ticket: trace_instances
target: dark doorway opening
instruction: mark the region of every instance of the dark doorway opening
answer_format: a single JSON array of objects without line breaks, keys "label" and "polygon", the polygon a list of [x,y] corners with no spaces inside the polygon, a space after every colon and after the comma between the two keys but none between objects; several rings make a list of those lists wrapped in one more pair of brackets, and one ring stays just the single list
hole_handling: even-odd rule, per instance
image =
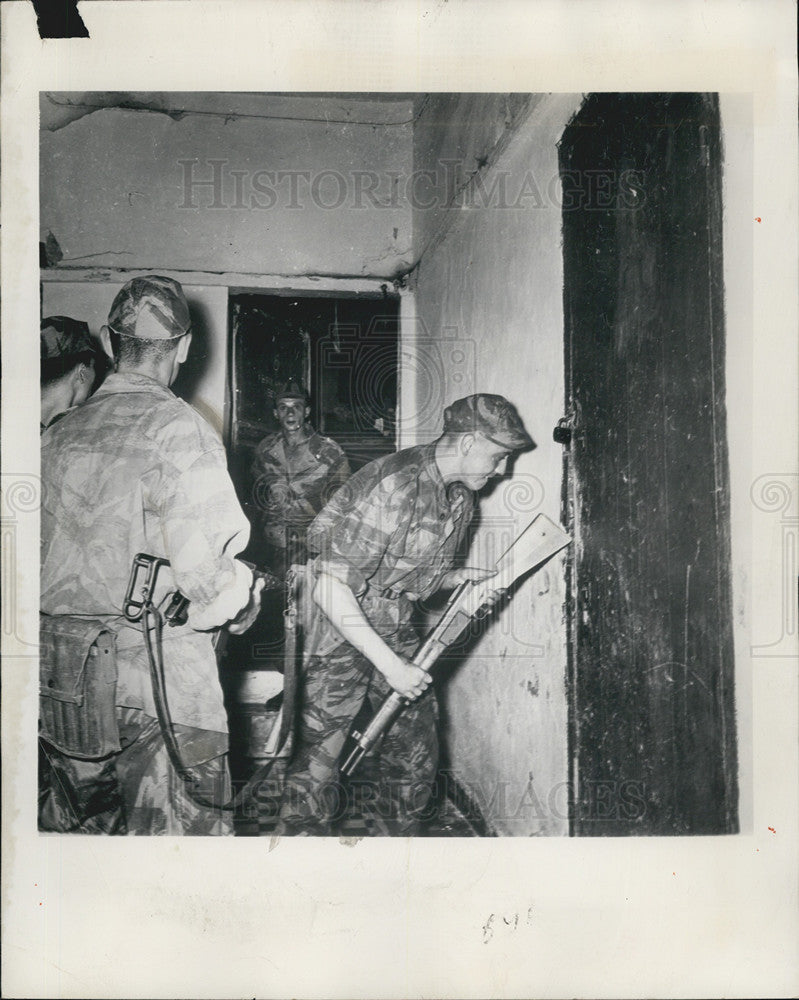
[{"label": "dark doorway opening", "polygon": [[581,835],[728,833],[737,831],[737,752],[734,711],[728,479],[724,377],[721,181],[722,150],[717,96],[702,94],[602,94],[590,96],[565,131],[559,148],[563,195],[566,404],[571,440],[565,449],[564,516],[576,539],[569,556],[571,833]]},{"label": "dark doorway opening", "polygon": [[273,415],[275,391],[286,381],[293,378],[305,385],[311,396],[311,424],[321,433],[336,440],[346,452],[353,472],[374,458],[394,451],[398,376],[399,299],[396,295],[368,296],[300,296],[242,292],[229,295],[230,366],[228,441],[232,472],[246,510],[252,501],[249,467],[253,449],[266,434],[279,429]]}]

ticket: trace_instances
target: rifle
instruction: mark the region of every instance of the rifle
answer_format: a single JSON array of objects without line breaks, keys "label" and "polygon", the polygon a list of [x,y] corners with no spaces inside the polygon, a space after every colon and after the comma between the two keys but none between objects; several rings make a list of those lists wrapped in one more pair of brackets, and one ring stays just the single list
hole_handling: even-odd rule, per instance
[{"label": "rifle", "polygon": [[[148,606],[154,606],[157,581],[161,567],[170,568],[169,559],[139,552],[134,558],[123,604],[123,615],[130,623],[137,623],[141,621]],[[161,615],[169,626],[178,626],[187,624],[190,601],[178,589],[168,592],[159,610]],[[246,560],[239,560],[252,571],[254,578],[264,579],[266,589],[278,589],[282,583],[269,571],[258,567]]]},{"label": "rifle", "polygon": [[[490,613],[496,596],[529,572],[540,567],[572,541],[571,537],[557,524],[543,514],[538,514],[515,539],[496,563],[496,576],[477,582],[465,581],[452,594],[439,621],[423,641],[412,658],[412,663],[428,671],[461,634],[475,617],[485,617]],[[408,701],[395,691],[386,697],[377,712],[363,732],[353,731],[351,737],[355,744],[340,766],[340,773],[350,777],[360,761],[403,710]]]}]

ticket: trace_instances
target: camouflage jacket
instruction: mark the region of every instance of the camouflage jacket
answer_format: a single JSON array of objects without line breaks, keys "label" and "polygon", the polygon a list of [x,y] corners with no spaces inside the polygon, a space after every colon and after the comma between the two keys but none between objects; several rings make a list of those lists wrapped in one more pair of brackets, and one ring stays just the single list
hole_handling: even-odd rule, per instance
[{"label": "camouflage jacket", "polygon": [[[384,638],[410,619],[412,601],[429,597],[439,588],[443,577],[452,567],[473,515],[474,495],[463,486],[450,498],[435,459],[435,444],[410,448],[371,462],[356,473],[315,519],[308,532],[308,547],[316,556],[309,565],[313,575],[323,572],[343,581],[353,592],[368,621]],[[309,603],[305,610],[307,635],[305,649],[308,655],[325,655],[342,643],[341,637],[324,614]]]},{"label": "camouflage jacket", "polygon": [[294,529],[303,537],[308,526],[340,486],[349,478],[350,468],[344,452],[336,442],[313,431],[308,432],[307,437],[293,447],[287,446],[282,432],[277,431],[264,438],[255,449],[251,470],[254,486],[255,503],[263,513],[263,529],[266,539],[274,545],[286,547],[286,529]]},{"label": "camouflage jacket", "polygon": [[174,723],[224,733],[228,731],[211,635],[207,630],[225,623],[248,602],[251,571],[234,557],[246,546],[250,531],[228,475],[223,444],[199,414],[156,380],[133,373],[110,375],[90,399],[48,427],[42,435],[41,608],[44,613],[104,617],[118,632],[118,705],[155,713],[148,667],[141,631],[120,617],[133,558],[139,551],[170,559],[171,571],[163,569],[164,583],[178,588],[192,601],[189,625],[164,629],[164,658],[168,701]]}]

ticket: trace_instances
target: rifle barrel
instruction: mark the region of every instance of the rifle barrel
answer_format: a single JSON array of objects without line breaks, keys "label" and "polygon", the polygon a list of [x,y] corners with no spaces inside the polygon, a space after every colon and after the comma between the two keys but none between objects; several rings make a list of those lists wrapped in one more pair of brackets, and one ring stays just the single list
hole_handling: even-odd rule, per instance
[{"label": "rifle barrel", "polygon": [[349,776],[363,757],[371,748],[380,736],[392,723],[402,710],[406,700],[394,690],[390,695],[385,698],[379,709],[362,734],[357,737],[355,746],[339,769],[344,776]]}]

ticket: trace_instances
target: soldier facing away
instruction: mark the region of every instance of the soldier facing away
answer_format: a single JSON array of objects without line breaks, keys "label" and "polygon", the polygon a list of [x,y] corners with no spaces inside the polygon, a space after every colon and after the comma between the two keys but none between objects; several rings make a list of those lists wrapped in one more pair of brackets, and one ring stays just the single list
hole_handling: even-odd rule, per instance
[{"label": "soldier facing away", "polygon": [[[53,689],[64,688],[63,676],[83,677],[82,664],[89,665],[97,623],[116,636],[116,677],[103,689],[83,691],[87,715],[71,732],[44,733],[41,743],[51,779],[39,807],[40,830],[144,834],[231,834],[232,820],[221,808],[229,794],[227,721],[213,643],[214,630],[226,625],[235,633],[246,630],[257,615],[263,583],[236,557],[246,546],[250,529],[229,477],[222,443],[201,416],[169,390],[191,345],[190,314],[181,285],[169,277],[134,277],[115,297],[101,339],[116,368],[90,400],[66,414],[42,435],[41,600],[43,634],[68,636],[62,663],[54,656]],[[140,552],[169,560],[173,585],[190,600],[188,622],[165,630],[160,647],[169,720],[183,763],[193,775],[191,785],[178,774],[166,740],[141,624],[131,624],[123,616],[127,585],[133,559]],[[86,744],[101,722],[90,707],[109,704],[103,717],[111,735],[101,757]]]}]

